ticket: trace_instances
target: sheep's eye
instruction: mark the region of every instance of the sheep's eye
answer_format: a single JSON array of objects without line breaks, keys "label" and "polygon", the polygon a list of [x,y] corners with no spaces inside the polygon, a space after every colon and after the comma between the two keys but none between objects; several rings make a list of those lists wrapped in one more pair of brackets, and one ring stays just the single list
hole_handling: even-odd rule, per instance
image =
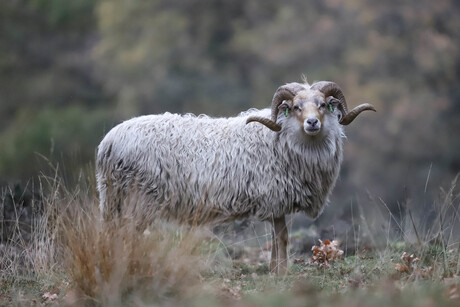
[{"label": "sheep's eye", "polygon": [[296,105],[297,106],[295,106],[292,108],[296,111],[300,111],[300,107]]},{"label": "sheep's eye", "polygon": [[326,103],[324,102],[320,104],[320,108],[324,108],[323,109],[326,107]]}]

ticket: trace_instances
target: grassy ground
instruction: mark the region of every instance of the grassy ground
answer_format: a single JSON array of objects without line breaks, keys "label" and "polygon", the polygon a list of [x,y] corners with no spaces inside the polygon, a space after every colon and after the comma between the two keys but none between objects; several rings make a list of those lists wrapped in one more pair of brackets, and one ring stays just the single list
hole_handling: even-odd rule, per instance
[{"label": "grassy ground", "polygon": [[[449,251],[447,271],[444,267],[444,259],[436,247],[407,272],[399,272],[395,265],[405,263],[400,259],[403,252],[421,252],[420,247],[411,247],[401,243],[395,244],[382,251],[371,251],[358,255],[349,256],[335,261],[329,267],[321,268],[299,258],[290,267],[289,275],[277,276],[270,274],[266,263],[226,259],[216,250],[210,253],[209,239],[203,239],[205,243],[196,241],[192,244],[201,245],[199,250],[190,250],[190,234],[185,242],[172,243],[168,252],[162,240],[157,237],[155,242],[162,246],[160,250],[147,244],[157,254],[140,264],[143,270],[120,269],[140,260],[131,254],[132,259],[119,260],[120,255],[113,255],[116,259],[106,259],[90,268],[85,268],[83,263],[70,264],[53,268],[46,274],[38,274],[28,271],[17,272],[13,275],[7,274],[2,277],[0,285],[0,304],[34,305],[39,304],[90,305],[141,305],[148,304],[226,306],[232,305],[245,306],[327,306],[339,304],[343,306],[380,306],[384,305],[405,306],[458,306],[460,302],[460,279],[458,275],[458,253]],[[110,276],[96,280],[89,276],[78,276],[82,273],[89,274],[88,269],[96,272],[105,268]],[[141,257],[149,253],[144,246]],[[104,261],[115,262],[114,267]]]},{"label": "grassy ground", "polygon": [[[19,223],[17,234],[0,246],[0,305],[107,305],[235,306],[389,306],[458,306],[460,302],[460,259],[459,246],[451,235],[448,239],[444,234],[458,222],[458,215],[449,220],[447,215],[439,216],[442,225],[438,230],[428,229],[430,240],[420,234],[416,245],[386,238],[387,245],[379,248],[367,246],[332,262],[329,266],[321,267],[310,263],[310,255],[293,255],[290,260],[290,271],[285,277],[269,274],[267,256],[270,236],[262,235],[255,245],[240,241],[241,253],[231,253],[234,244],[224,241],[209,230],[192,227],[181,227],[161,222],[141,232],[129,216],[109,224],[100,223],[96,200],[91,188],[69,191],[64,189],[62,184],[53,179],[48,182],[51,187],[44,199],[44,212],[35,219],[31,241],[21,239]],[[451,196],[446,204],[458,211],[457,197]],[[367,233],[367,237],[383,235]],[[453,212],[442,208],[439,212]]]}]

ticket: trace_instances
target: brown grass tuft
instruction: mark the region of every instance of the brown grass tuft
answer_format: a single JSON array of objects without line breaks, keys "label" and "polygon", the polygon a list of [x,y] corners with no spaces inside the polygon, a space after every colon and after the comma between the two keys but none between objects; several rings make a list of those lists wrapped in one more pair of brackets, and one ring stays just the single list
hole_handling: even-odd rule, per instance
[{"label": "brown grass tuft", "polygon": [[201,283],[200,270],[204,269],[203,238],[198,230],[179,228],[163,223],[158,223],[154,226],[147,228],[143,233],[138,230],[132,219],[124,218],[105,223],[100,221],[98,211],[95,209],[88,212],[79,211],[75,214],[71,214],[63,223],[66,261],[70,280],[77,293],[83,294],[82,299],[90,300],[109,305],[135,301],[139,302],[154,301],[165,297],[184,298],[192,294]]}]

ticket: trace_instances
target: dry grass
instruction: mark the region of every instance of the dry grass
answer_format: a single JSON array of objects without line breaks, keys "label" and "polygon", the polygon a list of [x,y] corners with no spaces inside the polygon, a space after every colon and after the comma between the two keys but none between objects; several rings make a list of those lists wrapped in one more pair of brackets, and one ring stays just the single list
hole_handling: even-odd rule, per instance
[{"label": "dry grass", "polygon": [[111,305],[132,300],[148,301],[167,297],[186,298],[199,289],[201,282],[200,272],[205,268],[203,258],[203,238],[197,230],[174,229],[163,223],[149,228],[142,233],[137,230],[134,222],[127,218],[114,221],[110,223],[100,223],[97,212],[91,212],[78,213],[64,220],[63,227],[65,256],[68,276],[77,292],[83,294],[85,298],[94,300],[105,305]]},{"label": "dry grass", "polygon": [[44,177],[41,182],[43,191],[52,191],[43,198],[44,211],[34,219],[31,239],[28,243],[21,237],[19,225],[7,244],[1,246],[0,265],[4,284],[20,289],[9,294],[9,298],[31,303],[37,302],[37,298],[27,300],[21,289],[24,280],[41,280],[33,286],[32,292],[44,294],[43,302],[56,297],[53,292],[57,292],[62,303],[69,304],[100,304],[104,305],[137,304],[159,301],[167,298],[179,301],[199,292],[204,293],[201,272],[209,273],[216,258],[214,244],[205,230],[193,227],[183,227],[159,221],[142,230],[137,229],[135,220],[130,216],[124,216],[109,222],[103,222],[100,217],[97,200],[90,189],[82,190],[81,186],[73,191],[69,191],[57,177],[51,178]]},{"label": "dry grass", "polygon": [[[437,217],[429,228],[407,214],[409,227],[400,226],[401,238],[391,238],[389,229],[374,231],[363,209],[355,236],[362,242],[365,236],[372,242],[382,242],[382,233],[386,234],[386,247],[367,250],[357,249],[357,253],[336,261],[328,267],[319,268],[304,261],[295,261],[287,276],[277,277],[269,274],[267,264],[259,259],[265,243],[265,234],[257,247],[245,249],[241,259],[251,259],[250,254],[257,256],[254,262],[235,261],[232,269],[223,243],[196,227],[181,227],[163,222],[157,222],[140,232],[134,218],[128,214],[109,223],[101,222],[93,185],[84,183],[71,191],[56,177],[42,179],[40,189],[43,193],[43,212],[34,219],[31,241],[26,241],[20,236],[19,226],[8,244],[1,245],[0,266],[2,276],[0,283],[0,304],[31,305],[56,302],[66,305],[134,305],[157,304],[182,305],[195,304],[230,305],[234,304],[256,306],[269,304],[295,306],[310,302],[318,306],[336,304],[355,306],[366,300],[370,300],[369,306],[383,304],[415,306],[426,304],[450,306],[460,302],[460,258],[457,228],[459,223],[459,196],[455,193],[456,181],[443,194],[435,208]],[[403,251],[416,255],[407,270],[398,270],[404,263]],[[390,214],[382,214],[382,221],[395,218]],[[407,239],[415,236],[415,242]]]}]

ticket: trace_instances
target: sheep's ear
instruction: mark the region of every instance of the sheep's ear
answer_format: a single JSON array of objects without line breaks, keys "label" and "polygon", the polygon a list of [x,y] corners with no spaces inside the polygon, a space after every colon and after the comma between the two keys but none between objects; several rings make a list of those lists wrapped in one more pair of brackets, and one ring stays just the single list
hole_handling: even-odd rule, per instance
[{"label": "sheep's ear", "polygon": [[337,115],[339,123],[342,118],[343,116],[342,112],[336,107],[340,104],[340,100],[332,96],[330,96],[326,99],[329,110]]},{"label": "sheep's ear", "polygon": [[284,100],[286,101],[284,101],[280,104],[278,108],[281,114],[282,114],[287,117],[291,108],[288,102],[288,101]]},{"label": "sheep's ear", "polygon": [[340,104],[340,100],[334,97],[334,96],[330,96],[326,98],[326,103],[331,105],[335,108]]}]

